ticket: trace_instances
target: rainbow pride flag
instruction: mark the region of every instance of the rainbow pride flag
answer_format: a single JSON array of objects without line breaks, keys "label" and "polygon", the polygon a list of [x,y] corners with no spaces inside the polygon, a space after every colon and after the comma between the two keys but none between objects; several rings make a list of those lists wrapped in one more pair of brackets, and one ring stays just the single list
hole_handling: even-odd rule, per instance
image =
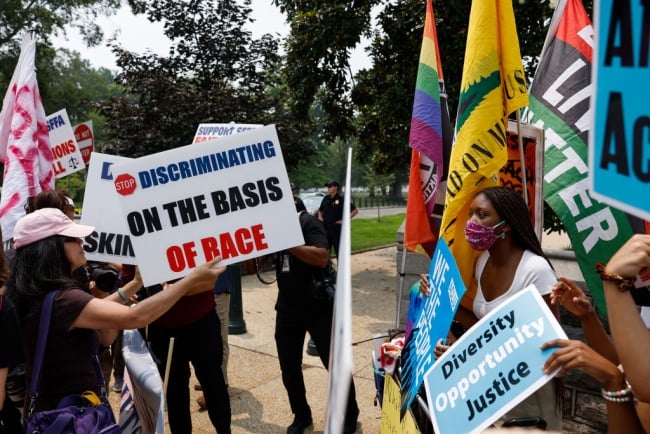
[{"label": "rainbow pride flag", "polygon": [[427,0],[423,39],[419,61],[412,115],[409,142],[412,151],[405,231],[405,247],[409,250],[415,250],[420,244],[430,256],[435,246],[439,228],[432,217],[440,184],[444,180],[445,154],[450,154],[451,144],[451,131],[434,17],[433,9],[431,0]]}]

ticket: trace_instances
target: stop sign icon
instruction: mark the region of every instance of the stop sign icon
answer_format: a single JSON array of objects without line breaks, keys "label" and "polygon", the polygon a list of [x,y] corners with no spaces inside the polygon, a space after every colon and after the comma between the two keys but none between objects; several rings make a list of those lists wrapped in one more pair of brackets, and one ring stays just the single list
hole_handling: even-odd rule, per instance
[{"label": "stop sign icon", "polygon": [[92,121],[88,121],[88,122],[80,124],[74,127],[74,133],[84,164],[88,165],[90,160],[90,156],[94,149],[94,137],[92,127]]},{"label": "stop sign icon", "polygon": [[117,193],[124,196],[132,194],[135,190],[136,186],[136,182],[135,178],[131,175],[127,173],[118,175],[115,179],[114,183]]}]

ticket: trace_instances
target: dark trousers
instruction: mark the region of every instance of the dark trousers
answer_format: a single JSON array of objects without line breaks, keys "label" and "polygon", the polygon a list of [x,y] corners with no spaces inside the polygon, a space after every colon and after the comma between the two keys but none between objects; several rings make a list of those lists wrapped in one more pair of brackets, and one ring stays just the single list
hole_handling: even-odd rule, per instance
[{"label": "dark trousers", "polygon": [[189,383],[191,362],[196,376],[202,387],[210,420],[219,434],[230,434],[231,410],[229,396],[221,368],[223,349],[219,321],[214,308],[201,319],[188,325],[176,328],[166,328],[155,326],[149,326],[149,338],[154,353],[159,359],[159,370],[164,380],[170,337],[175,338],[166,396],[170,429],[173,434],[191,434],[192,430]]},{"label": "dark trousers", "polygon": [[124,375],[125,363],[122,352],[122,342],[123,332],[124,331],[120,330],[116,339],[111,346],[111,351],[113,359],[113,375],[116,382],[123,380]]},{"label": "dark trousers", "polygon": [[[299,418],[311,418],[311,410],[307,401],[302,366],[303,348],[307,331],[316,345],[320,358],[324,366],[328,368],[330,345],[330,339],[332,319],[332,308],[331,303],[322,302],[321,309],[312,309],[301,312],[277,312],[276,318],[275,339],[282,375],[283,383],[287,391],[292,412]],[[348,397],[346,413],[346,420],[350,418],[356,419],[358,412],[354,383],[352,380]]]},{"label": "dark trousers", "polygon": [[341,230],[341,224],[334,223],[326,225],[326,230],[329,248],[328,250],[334,249],[334,254],[338,259],[339,246],[340,242]]}]

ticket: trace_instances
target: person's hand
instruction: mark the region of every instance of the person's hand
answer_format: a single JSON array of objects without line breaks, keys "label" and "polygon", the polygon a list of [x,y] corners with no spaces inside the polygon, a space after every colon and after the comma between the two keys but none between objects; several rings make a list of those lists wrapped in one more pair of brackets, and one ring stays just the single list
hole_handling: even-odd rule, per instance
[{"label": "person's hand", "polygon": [[436,344],[436,345],[434,349],[434,355],[436,360],[442,356],[442,354],[450,348],[450,345],[447,345],[448,340],[446,341],[442,339],[439,339]]},{"label": "person's hand", "polygon": [[560,369],[556,376],[561,377],[572,369],[580,369],[598,381],[603,384],[604,388],[608,390],[622,390],[625,386],[625,378],[619,369],[611,362],[600,355],[593,349],[581,341],[577,340],[556,339],[543,343],[540,349],[545,349],[553,347],[560,347],[549,356],[543,367],[544,373],[548,375],[560,367]]},{"label": "person's hand", "polygon": [[422,274],[421,273],[420,278],[419,290],[423,295],[428,296],[430,295],[430,289],[428,283],[428,275],[426,274]]},{"label": "person's hand", "polygon": [[608,273],[615,274],[625,277],[634,277],[638,275],[642,269],[650,267],[650,235],[642,234],[635,234],[617,251],[607,264],[604,270]]},{"label": "person's hand", "polygon": [[579,318],[584,316],[593,312],[592,304],[580,288],[571,280],[561,276],[551,292],[550,299],[552,305],[560,304],[566,308],[570,313]]}]

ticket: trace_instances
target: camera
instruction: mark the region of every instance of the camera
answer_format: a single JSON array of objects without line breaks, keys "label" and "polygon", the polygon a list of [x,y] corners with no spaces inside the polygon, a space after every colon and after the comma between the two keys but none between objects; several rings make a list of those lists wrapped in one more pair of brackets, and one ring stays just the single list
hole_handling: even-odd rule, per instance
[{"label": "camera", "polygon": [[330,301],[333,301],[335,296],[335,284],[330,277],[323,277],[319,279],[312,279],[312,296],[317,299],[322,299]]},{"label": "camera", "polygon": [[335,297],[336,285],[336,271],[331,262],[328,262],[327,267],[314,273],[312,277],[311,289],[312,291],[312,298],[324,300],[333,301]]},{"label": "camera", "polygon": [[112,292],[117,287],[119,272],[113,267],[108,265],[104,265],[100,263],[89,263],[87,267],[89,278],[90,280],[95,282],[95,286],[103,292]]}]

